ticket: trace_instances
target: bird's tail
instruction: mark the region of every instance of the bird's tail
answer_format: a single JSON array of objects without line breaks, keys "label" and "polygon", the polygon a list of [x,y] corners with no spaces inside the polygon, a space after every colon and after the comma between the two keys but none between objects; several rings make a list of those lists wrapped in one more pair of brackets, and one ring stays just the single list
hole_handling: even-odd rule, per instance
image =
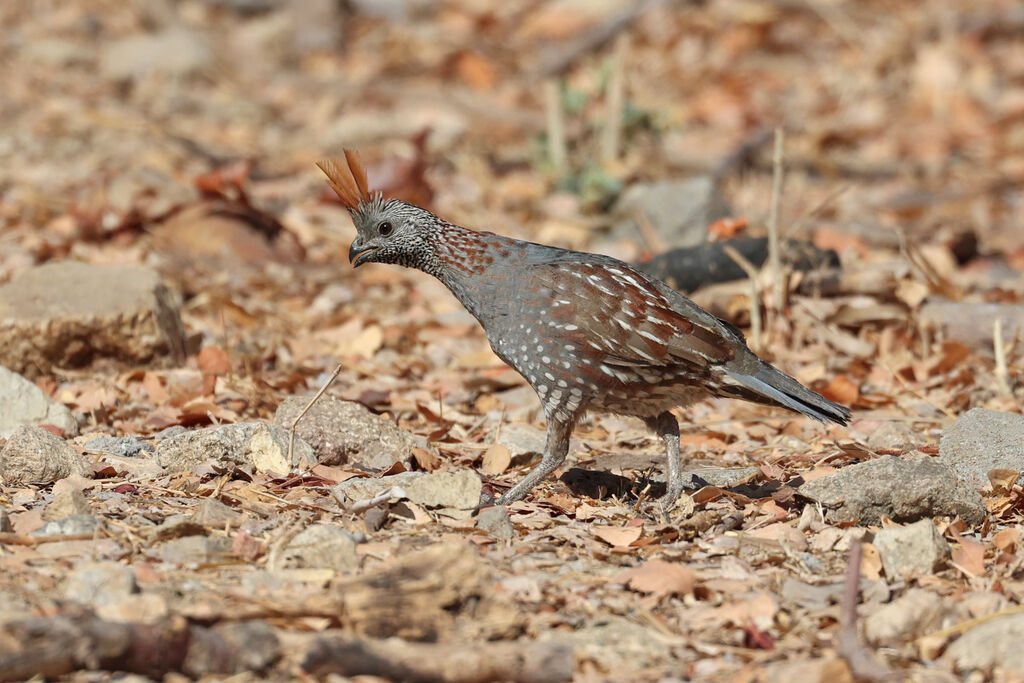
[{"label": "bird's tail", "polygon": [[823,422],[829,421],[842,425],[847,425],[851,417],[850,410],[846,407],[831,401],[801,384],[795,379],[764,362],[760,362],[757,368],[751,373],[721,368],[729,384],[736,383],[737,394],[743,398],[757,402],[781,406]]}]

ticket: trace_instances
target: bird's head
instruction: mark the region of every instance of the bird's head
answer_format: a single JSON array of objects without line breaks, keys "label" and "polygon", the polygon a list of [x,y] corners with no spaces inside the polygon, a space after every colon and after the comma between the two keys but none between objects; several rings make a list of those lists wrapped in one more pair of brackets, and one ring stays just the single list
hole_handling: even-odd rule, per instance
[{"label": "bird's head", "polygon": [[346,149],[344,157],[324,160],[316,163],[327,176],[329,184],[350,212],[358,234],[349,249],[349,258],[355,268],[367,262],[392,263],[429,271],[433,251],[430,238],[430,227],[437,219],[428,211],[396,199],[384,199],[380,193],[369,192],[365,169],[357,153]]}]

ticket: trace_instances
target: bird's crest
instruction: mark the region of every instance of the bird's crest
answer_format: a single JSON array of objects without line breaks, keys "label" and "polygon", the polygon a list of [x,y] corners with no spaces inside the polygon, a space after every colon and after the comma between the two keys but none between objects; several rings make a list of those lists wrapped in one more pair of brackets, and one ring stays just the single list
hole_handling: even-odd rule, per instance
[{"label": "bird's crest", "polygon": [[367,174],[357,151],[345,149],[344,158],[340,157],[326,159],[317,162],[317,166],[326,174],[329,184],[345,206],[350,210],[358,208],[361,202],[369,201],[371,197],[368,189]]}]

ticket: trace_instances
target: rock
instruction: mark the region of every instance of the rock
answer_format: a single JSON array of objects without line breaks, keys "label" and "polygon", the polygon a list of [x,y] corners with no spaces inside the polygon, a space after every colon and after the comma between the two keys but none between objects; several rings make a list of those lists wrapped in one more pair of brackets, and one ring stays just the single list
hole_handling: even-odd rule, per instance
[{"label": "rock", "polygon": [[30,377],[49,374],[54,367],[67,368],[84,366],[97,357],[109,357],[128,364],[144,364],[165,359],[173,363],[183,362],[185,357],[185,336],[176,298],[152,269],[139,266],[101,266],[69,261],[48,263],[32,269],[0,288],[0,363]]},{"label": "rock", "polygon": [[923,519],[906,526],[883,529],[875,534],[874,545],[879,550],[886,575],[890,581],[908,579],[940,569],[951,555],[951,548],[930,519]]},{"label": "rock", "polygon": [[316,461],[311,446],[297,436],[294,442],[293,462],[287,459],[289,438],[287,430],[262,423],[234,423],[190,431],[159,441],[156,450],[156,458],[161,467],[171,471],[181,471],[193,468],[201,463],[211,460],[227,465],[251,466],[256,471],[283,474],[295,468],[315,465]]},{"label": "rock", "polygon": [[903,422],[885,421],[879,426],[871,430],[866,436],[865,444],[872,450],[883,449],[911,449],[922,444],[924,440],[920,431],[916,431],[910,424]]},{"label": "rock", "polygon": [[92,606],[114,603],[137,591],[133,568],[113,561],[80,565],[67,576],[61,588],[64,597],[69,600]]},{"label": "rock", "polygon": [[0,367],[0,438],[9,438],[19,426],[28,424],[35,425],[48,424],[60,428],[66,435],[73,436],[78,433],[78,424],[70,410],[62,404],[51,400],[34,383],[4,367]]},{"label": "rock", "polygon": [[205,564],[222,561],[229,557],[231,549],[231,541],[226,538],[215,538],[199,535],[192,535],[179,538],[176,538],[161,545],[156,552],[157,556],[165,562],[180,565],[192,565]]},{"label": "rock", "polygon": [[0,473],[6,483],[50,483],[74,474],[91,477],[91,468],[85,458],[63,439],[39,427],[25,425],[17,429],[0,451]]},{"label": "rock", "polygon": [[760,469],[756,467],[724,468],[713,467],[707,467],[687,471],[683,473],[684,481],[688,479],[687,488],[699,488],[706,485],[710,485],[720,488],[729,488],[748,483],[760,474]]},{"label": "rock", "polygon": [[1006,673],[1024,671],[1024,648],[1020,645],[1024,637],[1024,614],[1018,613],[992,619],[966,632],[946,649],[945,656],[959,672],[980,670],[991,673],[993,669],[1001,669]]},{"label": "rock", "polygon": [[127,595],[116,601],[98,605],[96,613],[99,618],[118,623],[156,624],[166,619],[170,611],[165,598],[158,594],[150,592]]},{"label": "rock", "polygon": [[9,515],[6,509],[0,508],[0,532],[5,533],[13,532],[13,526]]},{"label": "rock", "polygon": [[35,531],[30,535],[41,537],[72,535],[95,534],[102,525],[98,519],[88,514],[77,514],[55,521],[50,521],[41,528]]},{"label": "rock", "polygon": [[[1024,473],[1024,415],[994,411],[981,408],[973,408],[959,418],[943,435],[940,442],[940,460],[948,465],[962,477],[978,488],[989,485],[988,471],[995,469],[1006,469]],[[1024,484],[1024,474],[1018,478],[1018,484]]]},{"label": "rock", "polygon": [[[542,455],[546,440],[546,431],[527,423],[511,423],[503,425],[494,442],[506,446],[510,452],[512,466],[517,466],[525,464]],[[570,439],[570,453],[578,452],[582,445],[578,439]]]},{"label": "rock", "polygon": [[213,498],[202,498],[191,517],[191,521],[205,527],[223,528],[240,522],[242,514],[218,500]]},{"label": "rock", "polygon": [[486,509],[479,513],[476,523],[477,527],[487,532],[493,537],[500,540],[511,541],[515,536],[514,529],[507,511],[504,507],[497,506]]},{"label": "rock", "polygon": [[422,472],[405,472],[397,474],[376,478],[354,478],[336,484],[331,490],[335,498],[344,503],[368,499],[389,488],[396,486],[404,488],[417,479],[428,475]]},{"label": "rock", "polygon": [[355,540],[349,532],[335,525],[319,523],[308,527],[296,536],[284,549],[287,566],[303,568],[326,568],[338,571],[349,571],[357,568],[359,563]]},{"label": "rock", "polygon": [[1024,304],[1016,303],[987,303],[976,301],[962,301],[958,302],[938,300],[925,303],[919,312],[919,320],[929,327],[942,331],[943,338],[960,342],[975,349],[982,349],[990,352],[993,347],[993,337],[994,323],[997,318],[1002,320],[1002,338],[1007,341],[1024,334]]},{"label": "rock", "polygon": [[437,472],[415,479],[405,487],[409,500],[425,507],[433,509],[440,514],[458,519],[468,519],[479,504],[482,491],[482,481],[474,470],[464,469],[454,473]]},{"label": "rock", "polygon": [[[373,413],[360,403],[346,401],[324,394],[296,425],[296,434],[312,446],[318,461],[327,465],[356,464],[372,470],[387,471],[397,462],[409,467],[412,447],[424,448],[436,452],[425,439],[402,429],[392,422]],[[293,396],[285,400],[278,408],[273,422],[287,430],[295,418],[308,403],[310,396]]]},{"label": "rock", "polygon": [[707,240],[707,227],[717,220],[732,215],[732,210],[720,192],[717,181],[711,176],[697,176],[686,180],[671,180],[634,184],[624,191],[613,209],[613,216],[617,221],[612,231],[613,238],[639,241],[641,234],[636,226],[637,215],[642,214],[667,248],[694,246]]},{"label": "rock", "polygon": [[932,591],[914,587],[892,602],[882,607],[864,619],[864,634],[868,642],[877,645],[895,646],[903,641],[917,637],[940,628],[943,617],[948,611],[945,600],[936,593]]},{"label": "rock", "polygon": [[886,456],[843,468],[837,473],[808,482],[799,487],[800,494],[828,508],[827,518],[832,523],[856,522],[862,525],[878,525],[884,515],[898,522],[912,522],[926,517],[959,515],[968,524],[979,524],[988,513],[980,494],[960,478],[943,463],[926,455],[917,455],[910,457]]},{"label": "rock", "polygon": [[48,521],[59,520],[76,515],[89,515],[91,510],[83,491],[84,487],[88,482],[78,474],[55,482],[52,492],[53,499],[46,507],[43,513],[43,519]]},{"label": "rock", "polygon": [[100,451],[121,457],[127,457],[131,458],[148,455],[155,453],[155,449],[152,445],[134,437],[128,436],[124,437],[101,437],[90,439],[83,444],[86,449]]},{"label": "rock", "polygon": [[106,78],[122,80],[142,77],[155,70],[175,75],[184,75],[208,67],[212,58],[211,50],[204,40],[193,31],[182,28],[173,28],[160,33],[129,36],[106,43],[100,57],[100,72]]},{"label": "rock", "polygon": [[610,672],[623,672],[627,662],[631,670],[630,678],[634,677],[637,670],[662,665],[673,659],[673,649],[666,640],[655,636],[652,630],[619,616],[608,616],[571,631],[553,629],[542,631],[538,636],[539,641],[566,643],[574,646],[578,657],[596,662],[606,675]]}]

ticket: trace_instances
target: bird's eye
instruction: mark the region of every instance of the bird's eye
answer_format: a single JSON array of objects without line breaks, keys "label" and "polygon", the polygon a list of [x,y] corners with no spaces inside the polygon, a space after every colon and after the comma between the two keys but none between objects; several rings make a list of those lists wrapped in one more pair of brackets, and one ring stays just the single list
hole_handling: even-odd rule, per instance
[{"label": "bird's eye", "polygon": [[382,236],[386,236],[390,235],[393,231],[393,226],[391,222],[385,221],[378,224],[378,233]]}]

